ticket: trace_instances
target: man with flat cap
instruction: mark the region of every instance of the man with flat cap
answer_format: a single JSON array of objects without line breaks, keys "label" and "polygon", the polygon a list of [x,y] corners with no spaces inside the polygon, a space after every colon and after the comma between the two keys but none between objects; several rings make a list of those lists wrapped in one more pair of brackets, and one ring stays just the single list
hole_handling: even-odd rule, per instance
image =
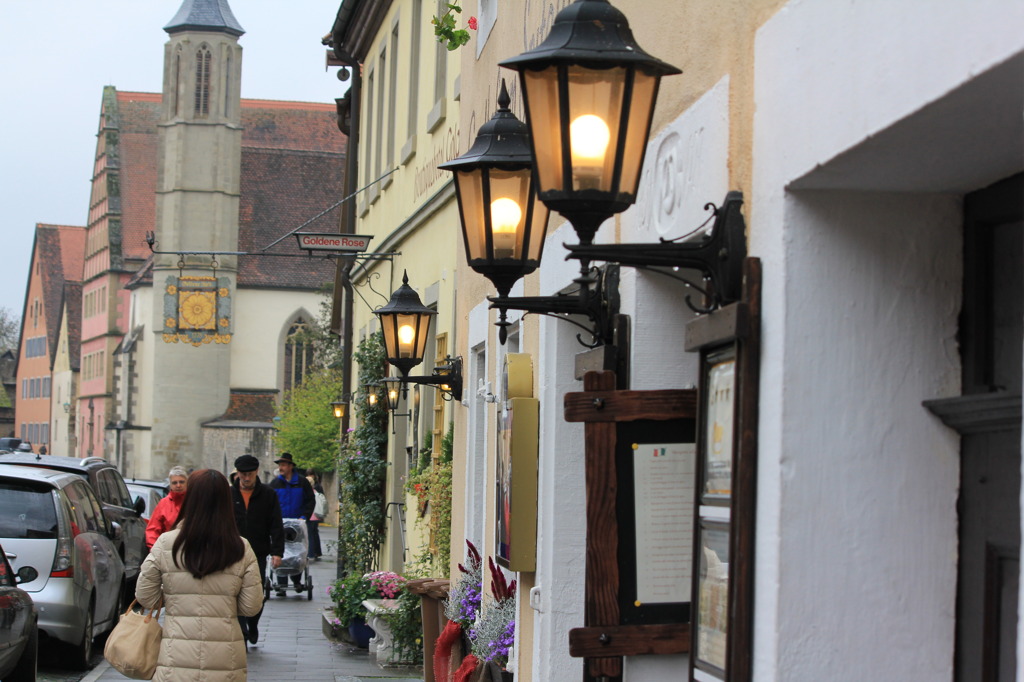
[{"label": "man with flat cap", "polygon": [[[315,494],[308,480],[295,471],[295,464],[291,453],[285,452],[275,461],[279,468],[279,473],[268,485],[276,492],[280,505],[281,513],[284,518],[308,520],[312,514],[315,507]],[[278,575],[278,596],[284,596],[287,585],[287,576]],[[297,588],[302,588],[302,576],[297,574],[292,576],[293,582]]]},{"label": "man with flat cap", "polygon": [[[256,556],[261,576],[266,576],[266,563],[269,554],[273,568],[279,568],[284,551],[284,537],[281,510],[277,496],[272,489],[260,482],[258,474],[259,460],[250,454],[236,458],[234,465],[238,474],[232,486],[232,493],[235,518],[240,534],[248,540]],[[243,635],[251,644],[256,644],[259,635],[258,626],[262,611],[253,617],[238,616]]]}]

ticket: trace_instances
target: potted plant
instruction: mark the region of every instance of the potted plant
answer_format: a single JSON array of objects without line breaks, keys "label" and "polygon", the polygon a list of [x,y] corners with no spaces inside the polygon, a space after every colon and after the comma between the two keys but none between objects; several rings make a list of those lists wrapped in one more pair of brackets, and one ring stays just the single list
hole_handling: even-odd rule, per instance
[{"label": "potted plant", "polygon": [[378,598],[378,592],[366,574],[353,573],[343,578],[334,582],[329,591],[329,596],[335,604],[334,608],[335,616],[340,625],[348,627],[349,634],[359,648],[368,648],[369,640],[374,634],[372,629],[365,622],[365,610],[362,604],[364,600]]}]

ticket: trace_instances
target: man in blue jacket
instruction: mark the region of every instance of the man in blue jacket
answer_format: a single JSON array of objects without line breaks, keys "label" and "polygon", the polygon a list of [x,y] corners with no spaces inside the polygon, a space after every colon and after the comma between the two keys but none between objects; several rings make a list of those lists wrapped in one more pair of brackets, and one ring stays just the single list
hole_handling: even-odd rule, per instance
[{"label": "man in blue jacket", "polygon": [[[306,478],[295,471],[295,464],[291,454],[286,452],[274,461],[279,467],[279,474],[268,484],[276,492],[280,505],[282,518],[309,520],[315,506],[315,497],[313,489]],[[278,576],[278,587],[277,594],[284,597],[287,584],[287,576]],[[292,575],[293,582],[297,588],[302,589],[302,575]]]}]

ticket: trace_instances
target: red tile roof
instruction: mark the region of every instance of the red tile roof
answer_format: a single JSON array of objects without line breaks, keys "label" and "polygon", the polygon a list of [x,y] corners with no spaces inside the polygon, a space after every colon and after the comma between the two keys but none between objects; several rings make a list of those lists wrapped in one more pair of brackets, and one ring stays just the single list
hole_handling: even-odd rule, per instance
[{"label": "red tile roof", "polygon": [[66,281],[80,282],[82,278],[82,260],[84,256],[86,230],[82,227],[37,224],[32,264],[41,263],[40,274],[49,359],[51,368],[56,353],[61,314],[63,310]]},{"label": "red tile roof", "polygon": [[[303,224],[341,199],[346,138],[337,128],[334,104],[242,99],[242,164],[240,180],[239,251],[258,251]],[[110,201],[111,218],[120,208],[122,265],[136,271],[150,255],[145,239],[146,232],[155,230],[155,200],[158,148],[157,124],[160,114],[161,95],[154,93],[116,92],[116,104],[107,115],[107,125],[117,127],[117,150],[108,150],[108,164],[119,173],[120,202]],[[334,267],[330,260],[316,260],[295,268],[297,259],[260,256],[240,257],[239,286],[254,287],[316,289],[333,280]],[[305,228],[311,231],[336,231],[339,212],[337,208]],[[268,252],[298,254],[293,239],[289,238]],[[112,267],[122,268],[114,253],[116,247],[112,244]],[[149,273],[142,273],[142,282],[148,279]]]}]

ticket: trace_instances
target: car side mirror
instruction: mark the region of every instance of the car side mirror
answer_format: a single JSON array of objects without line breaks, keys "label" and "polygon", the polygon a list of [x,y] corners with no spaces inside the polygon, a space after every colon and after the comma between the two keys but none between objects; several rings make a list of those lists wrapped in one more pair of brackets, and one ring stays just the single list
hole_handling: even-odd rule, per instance
[{"label": "car side mirror", "polygon": [[136,497],[135,503],[133,508],[137,514],[141,516],[146,509],[146,505],[145,500],[141,497]]},{"label": "car side mirror", "polygon": [[15,574],[16,583],[19,584],[31,582],[35,580],[39,575],[37,570],[30,566],[22,566]]}]

